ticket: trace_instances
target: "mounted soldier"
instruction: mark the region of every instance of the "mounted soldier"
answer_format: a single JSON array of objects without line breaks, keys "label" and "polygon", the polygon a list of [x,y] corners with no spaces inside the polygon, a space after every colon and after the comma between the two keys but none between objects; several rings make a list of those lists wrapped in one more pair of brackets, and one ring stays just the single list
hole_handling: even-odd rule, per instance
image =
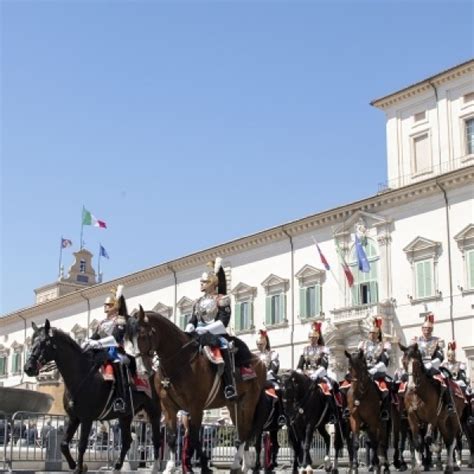
[{"label": "mounted soldier", "polygon": [[119,300],[123,292],[123,285],[120,285],[116,288],[112,289],[112,295],[107,297],[104,302],[104,312],[106,316],[99,324],[94,333],[84,344],[84,350],[105,350],[107,361],[104,365],[103,370],[103,376],[105,380],[115,381],[117,395],[114,404],[114,411],[121,412],[126,412],[129,396],[129,384],[126,366],[130,364],[131,359],[126,354],[124,348],[124,341],[126,326],[126,315],[119,314]]},{"label": "mounted soldier", "polygon": [[453,342],[448,343],[447,350],[447,360],[441,364],[441,368],[447,369],[453,380],[460,386],[462,390],[465,395],[469,395],[467,392],[469,388],[469,380],[466,374],[467,367],[465,363],[456,360],[456,341],[451,341]]},{"label": "mounted soldier", "polygon": [[[336,414],[337,410],[337,405],[342,406],[342,398],[340,394],[338,385],[333,378],[328,375],[329,357],[330,351],[325,345],[322,333],[322,321],[317,321],[312,323],[311,329],[308,335],[310,341],[309,345],[305,347],[301,356],[297,367],[297,371],[303,372],[318,384],[325,395],[327,396],[333,413]],[[330,422],[334,422],[333,416]]]},{"label": "mounted soldier", "polygon": [[275,388],[273,389],[278,389],[278,384],[277,377],[280,366],[279,355],[277,352],[271,349],[270,342],[267,331],[263,329],[260,329],[257,337],[256,344],[259,352],[257,354],[260,359],[264,364],[267,370],[267,386]]},{"label": "mounted soldier", "polygon": [[[226,399],[233,400],[237,399],[236,383],[234,375],[234,364],[230,352],[230,343],[228,334],[226,329],[230,321],[231,315],[231,302],[227,292],[226,279],[221,259],[217,258],[214,262],[209,263],[210,270],[202,274],[200,281],[200,289],[204,294],[195,302],[191,318],[184,331],[191,334],[195,333],[199,336],[200,342],[208,356],[212,360],[219,366],[223,368],[224,395]],[[234,342],[237,348],[241,359],[250,360],[252,356],[248,348],[242,341],[235,338]],[[241,366],[240,371],[243,378],[248,379],[255,375],[253,370]]]},{"label": "mounted soldier", "polygon": [[387,370],[390,360],[391,346],[390,342],[383,340],[382,325],[383,321],[381,317],[375,317],[372,326],[370,330],[368,339],[360,342],[358,349],[363,350],[367,366],[369,373],[376,384],[380,394],[382,403],[381,408],[381,420],[388,421],[390,414],[390,387],[391,381],[387,375]]},{"label": "mounted soldier", "polygon": [[424,366],[429,376],[436,380],[441,386],[441,394],[446,405],[449,413],[454,413],[454,408],[450,391],[446,378],[439,369],[444,359],[444,351],[445,343],[443,339],[433,335],[434,323],[434,317],[433,313],[428,313],[422,326],[422,336],[415,336],[411,343],[417,343],[422,356]]}]

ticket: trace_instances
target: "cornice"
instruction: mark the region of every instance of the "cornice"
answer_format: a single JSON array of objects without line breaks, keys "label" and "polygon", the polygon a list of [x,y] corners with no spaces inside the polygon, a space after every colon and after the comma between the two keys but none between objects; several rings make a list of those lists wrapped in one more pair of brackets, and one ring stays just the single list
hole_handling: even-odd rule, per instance
[{"label": "cornice", "polygon": [[293,237],[326,227],[336,225],[344,221],[358,211],[377,213],[395,206],[399,206],[418,199],[441,193],[437,181],[447,190],[474,183],[474,164],[452,172],[379,194],[364,199],[315,214],[219,245],[170,261],[103,283],[72,292],[52,300],[3,315],[0,319],[0,327],[9,324],[12,320],[22,317],[26,319],[33,318],[81,303],[86,304],[87,300],[106,296],[112,286],[123,284],[126,288],[149,282],[161,277],[173,277],[172,271],[180,271],[206,265],[204,264],[218,256],[225,257],[252,250],[265,245],[288,239],[287,233]]},{"label": "cornice", "polygon": [[438,86],[473,72],[474,70],[474,60],[470,60],[454,67],[404,88],[401,90],[375,100],[371,101],[370,105],[374,106],[383,110],[397,103],[430,90],[433,90],[432,85]]}]

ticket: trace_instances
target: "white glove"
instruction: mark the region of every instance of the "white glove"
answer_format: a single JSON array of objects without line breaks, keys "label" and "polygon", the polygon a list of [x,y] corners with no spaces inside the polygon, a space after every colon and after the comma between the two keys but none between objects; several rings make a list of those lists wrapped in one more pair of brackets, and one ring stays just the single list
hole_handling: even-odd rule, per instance
[{"label": "white glove", "polygon": [[441,360],[438,358],[434,358],[436,359],[432,359],[432,367],[433,367],[438,370],[439,370],[439,368],[441,364]]},{"label": "white glove", "polygon": [[84,346],[84,348],[95,349],[100,348],[102,347],[99,341],[98,340],[90,339],[88,340],[87,340]]},{"label": "white glove", "polygon": [[195,331],[195,328],[193,324],[189,323],[188,323],[185,329],[186,334],[187,333],[191,333]]},{"label": "white glove", "polygon": [[375,365],[374,367],[368,370],[368,371],[370,375],[374,375],[377,371],[377,369]]},{"label": "white glove", "polygon": [[198,326],[196,329],[197,334],[201,335],[207,332],[207,327],[205,326]]}]

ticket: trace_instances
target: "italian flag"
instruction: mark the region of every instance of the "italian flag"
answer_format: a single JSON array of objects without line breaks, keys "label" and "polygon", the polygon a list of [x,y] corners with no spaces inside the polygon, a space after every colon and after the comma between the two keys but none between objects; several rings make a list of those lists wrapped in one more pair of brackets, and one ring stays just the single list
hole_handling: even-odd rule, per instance
[{"label": "italian flag", "polygon": [[107,228],[105,221],[100,220],[95,217],[95,216],[91,214],[92,213],[84,208],[83,207],[82,220],[82,225],[92,225],[96,227],[103,228]]}]

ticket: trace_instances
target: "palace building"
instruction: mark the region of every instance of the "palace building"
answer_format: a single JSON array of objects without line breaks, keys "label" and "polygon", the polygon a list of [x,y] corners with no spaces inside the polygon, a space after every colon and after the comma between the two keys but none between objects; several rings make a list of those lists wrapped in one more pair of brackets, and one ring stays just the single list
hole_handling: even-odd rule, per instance
[{"label": "palace building", "polygon": [[[113,285],[123,284],[129,310],[142,306],[160,312],[183,328],[199,295],[199,278],[209,260],[222,256],[232,302],[231,332],[241,337],[254,350],[257,329],[266,326],[274,350],[279,351],[282,368],[294,368],[308,339],[311,322],[322,320],[324,338],[331,351],[331,367],[341,378],[347,367],[344,349],[354,349],[366,335],[375,315],[382,315],[384,336],[394,342],[409,343],[412,337],[421,334],[420,328],[426,314],[431,311],[436,319],[434,333],[446,341],[457,340],[457,358],[468,363],[470,379],[474,379],[474,59],[371,102],[386,116],[388,178],[386,185],[364,199],[321,212],[133,273],[105,283],[97,283],[91,254],[86,248],[75,253],[75,260],[68,273],[57,281],[36,290],[36,304],[0,317],[0,385],[37,384],[39,390],[52,390],[62,384],[54,368],[36,380],[23,374],[23,365],[31,343],[31,322],[41,325],[48,318],[52,325],[70,333],[78,342],[87,337],[103,317],[103,302]],[[359,272],[354,241],[356,234],[361,241],[370,265],[370,272]],[[341,251],[354,276],[354,284],[349,288],[336,248]],[[391,372],[398,366],[400,351],[394,343]],[[331,266],[329,271],[323,265],[315,245],[315,240]]]}]

